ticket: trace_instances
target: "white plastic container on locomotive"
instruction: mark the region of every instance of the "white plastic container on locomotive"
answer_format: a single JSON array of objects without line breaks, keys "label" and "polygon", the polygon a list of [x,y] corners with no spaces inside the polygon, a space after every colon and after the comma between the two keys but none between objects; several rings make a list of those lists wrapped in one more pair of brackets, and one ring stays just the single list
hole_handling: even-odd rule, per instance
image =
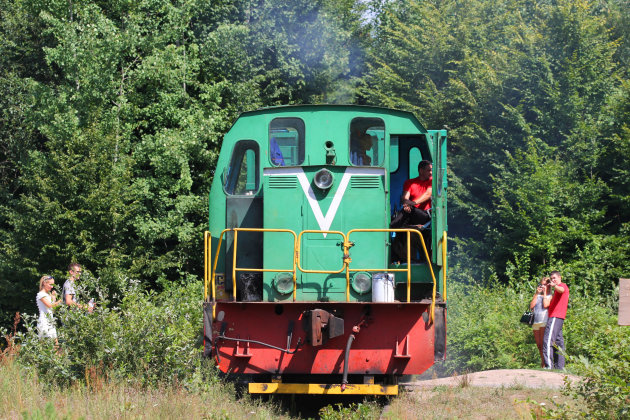
[{"label": "white plastic container on locomotive", "polygon": [[373,275],[372,294],[372,302],[394,302],[394,274],[390,273],[377,273]]}]

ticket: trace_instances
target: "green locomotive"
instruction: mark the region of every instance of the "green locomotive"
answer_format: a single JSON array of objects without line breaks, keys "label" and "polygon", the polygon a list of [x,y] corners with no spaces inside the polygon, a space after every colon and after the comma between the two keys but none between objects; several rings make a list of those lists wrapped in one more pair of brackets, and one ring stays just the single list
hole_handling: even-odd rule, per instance
[{"label": "green locomotive", "polygon": [[[210,194],[209,230],[206,234],[205,255],[204,333],[206,354],[216,356],[221,371],[242,375],[249,383],[250,393],[311,393],[396,394],[398,377],[419,373],[445,357],[446,323],[446,243],[447,221],[446,130],[426,130],[410,112],[363,106],[306,105],[268,108],[241,114],[224,139]],[[390,227],[392,215],[399,207],[404,181],[418,176],[418,163],[426,159],[433,164],[430,222],[422,226]]]}]

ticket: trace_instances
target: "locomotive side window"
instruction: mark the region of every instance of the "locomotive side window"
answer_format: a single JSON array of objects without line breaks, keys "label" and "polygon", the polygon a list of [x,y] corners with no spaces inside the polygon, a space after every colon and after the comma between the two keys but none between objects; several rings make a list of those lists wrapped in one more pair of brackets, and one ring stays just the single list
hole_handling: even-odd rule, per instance
[{"label": "locomotive side window", "polygon": [[271,121],[269,128],[269,155],[271,162],[274,166],[291,166],[303,164],[305,155],[304,150],[305,126],[303,121],[299,118],[276,118]]},{"label": "locomotive side window", "polygon": [[385,143],[385,128],[383,120],[379,118],[355,118],[351,121],[350,128],[350,161],[353,165],[362,166],[382,166],[385,153],[384,147]]},{"label": "locomotive side window", "polygon": [[257,143],[252,140],[240,140],[235,145],[229,167],[227,168],[225,178],[225,193],[232,195],[254,195],[258,189],[259,183],[259,148]]}]

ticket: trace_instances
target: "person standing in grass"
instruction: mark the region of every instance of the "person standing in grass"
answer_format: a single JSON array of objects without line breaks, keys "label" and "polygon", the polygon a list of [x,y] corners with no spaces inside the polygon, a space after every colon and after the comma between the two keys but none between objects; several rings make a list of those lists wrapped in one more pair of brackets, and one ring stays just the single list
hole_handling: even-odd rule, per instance
[{"label": "person standing in grass", "polygon": [[40,278],[39,291],[36,296],[36,301],[39,312],[39,316],[37,324],[38,333],[40,338],[49,338],[55,340],[55,345],[58,346],[57,333],[54,323],[54,319],[52,311],[53,307],[61,303],[57,298],[57,293],[53,290],[55,285],[54,277],[46,275]]},{"label": "person standing in grass", "polygon": [[549,277],[544,277],[539,284],[530,304],[530,309],[532,309],[534,314],[534,320],[532,326],[535,341],[539,350],[541,361],[541,367],[545,368],[545,362],[543,354],[543,341],[548,319],[548,309],[551,299],[551,286]]},{"label": "person standing in grass", "polygon": [[62,291],[62,299],[63,303],[69,306],[75,306],[84,309],[88,309],[89,312],[92,312],[92,306],[85,307],[77,302],[76,296],[75,283],[80,277],[82,273],[83,269],[81,265],[73,261],[68,267],[68,271],[69,277],[64,283]]},{"label": "person standing in grass", "polygon": [[548,307],[548,311],[549,319],[546,326],[543,344],[543,353],[546,369],[564,369],[565,363],[565,348],[562,330],[568,306],[569,296],[569,287],[563,282],[559,271],[552,271],[550,275],[551,285],[554,293]]}]

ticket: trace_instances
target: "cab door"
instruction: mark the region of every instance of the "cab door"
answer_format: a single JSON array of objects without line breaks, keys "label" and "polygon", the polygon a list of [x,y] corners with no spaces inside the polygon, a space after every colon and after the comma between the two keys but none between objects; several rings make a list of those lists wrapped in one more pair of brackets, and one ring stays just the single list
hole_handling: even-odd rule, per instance
[{"label": "cab door", "polygon": [[433,166],[433,182],[432,187],[433,191],[432,218],[432,242],[434,245],[432,248],[432,259],[436,264],[442,266],[446,264],[443,261],[443,239],[444,233],[448,230],[447,223],[447,173],[446,158],[447,150],[446,146],[447,142],[447,134],[446,130],[429,131],[432,142]]},{"label": "cab door", "polygon": [[[230,164],[224,175],[224,188],[226,195],[226,228],[261,228],[263,223],[263,198],[259,195],[260,177],[259,171],[260,163],[259,144],[253,140],[241,140],[235,143]],[[258,232],[238,232],[236,263],[238,268],[262,268],[263,259],[262,234]],[[262,276],[256,272],[236,272],[237,296],[239,300],[248,301],[257,301],[262,299]],[[225,269],[226,283],[226,291],[232,291],[232,276],[234,244],[234,236],[233,232],[227,232],[226,237]]]}]

